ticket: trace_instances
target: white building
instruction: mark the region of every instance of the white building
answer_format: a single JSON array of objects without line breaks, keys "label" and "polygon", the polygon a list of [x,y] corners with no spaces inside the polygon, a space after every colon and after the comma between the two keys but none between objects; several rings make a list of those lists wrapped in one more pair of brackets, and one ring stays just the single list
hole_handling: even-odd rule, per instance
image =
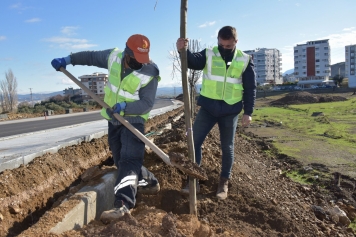
[{"label": "white building", "polygon": [[[94,93],[101,98],[104,99],[104,94],[105,96],[104,89],[105,85],[106,85],[108,80],[108,76],[107,74],[95,72],[96,73],[94,73],[90,75],[83,75],[78,78],[80,78],[82,83]],[[81,94],[83,99],[83,101],[92,101],[91,97],[83,90],[81,90]]]},{"label": "white building", "polygon": [[294,47],[294,74],[299,82],[297,83],[301,85],[310,84],[319,84],[333,82],[329,78],[331,74],[330,59],[330,50],[329,39],[324,39],[326,40],[309,41],[305,44],[301,44]]},{"label": "white building", "polygon": [[349,78],[348,79],[348,84],[349,88],[356,88],[356,76],[355,72],[356,66],[355,58],[356,50],[356,45],[348,45],[350,46],[345,46],[345,77]]},{"label": "white building", "polygon": [[243,51],[247,54],[251,55],[255,66],[256,78],[257,83],[262,85],[267,83],[270,84],[282,84],[283,82],[281,63],[281,55],[280,51],[276,49],[258,48],[259,49]]},{"label": "white building", "polygon": [[283,76],[283,81],[286,82],[292,82],[292,83],[296,82],[297,79],[296,78],[294,74],[295,73],[290,73],[292,74],[287,74]]}]

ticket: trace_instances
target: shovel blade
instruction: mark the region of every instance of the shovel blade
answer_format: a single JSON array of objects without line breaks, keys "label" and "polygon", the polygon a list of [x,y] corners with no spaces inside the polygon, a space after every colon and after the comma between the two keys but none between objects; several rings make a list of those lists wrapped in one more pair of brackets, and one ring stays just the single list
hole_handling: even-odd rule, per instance
[{"label": "shovel blade", "polygon": [[186,174],[192,177],[196,178],[200,180],[206,180],[209,178],[208,177],[204,169],[199,166],[195,163],[191,161],[182,154],[180,153],[174,152],[170,152],[169,154],[170,160],[172,165],[179,169]]}]

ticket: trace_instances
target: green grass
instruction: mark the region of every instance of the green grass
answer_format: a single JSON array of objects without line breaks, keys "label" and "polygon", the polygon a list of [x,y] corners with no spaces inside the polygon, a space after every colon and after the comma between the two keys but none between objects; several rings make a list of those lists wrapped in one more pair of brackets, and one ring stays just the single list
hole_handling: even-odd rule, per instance
[{"label": "green grass", "polygon": [[315,179],[313,175],[303,173],[299,171],[290,171],[292,172],[287,172],[286,175],[288,177],[295,182],[297,182],[304,185],[309,185],[314,183],[314,179]]},{"label": "green grass", "polygon": [[356,219],[352,220],[352,221],[349,226],[349,227],[353,229],[354,233],[356,230]]},{"label": "green grass", "polygon": [[[318,136],[322,136],[329,138],[329,142],[332,144],[347,145],[345,146],[355,145],[356,141],[356,99],[340,102],[319,103],[298,105],[292,105],[285,107],[264,107],[255,111],[253,115],[253,121],[261,123],[272,122],[278,124],[282,124],[282,126],[291,130],[305,135]],[[322,112],[323,116],[312,116],[313,112]]]}]

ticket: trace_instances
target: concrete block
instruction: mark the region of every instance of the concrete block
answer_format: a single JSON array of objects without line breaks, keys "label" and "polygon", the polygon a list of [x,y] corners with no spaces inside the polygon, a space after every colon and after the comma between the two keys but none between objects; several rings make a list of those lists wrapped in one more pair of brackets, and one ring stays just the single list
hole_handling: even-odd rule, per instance
[{"label": "concrete block", "polygon": [[90,221],[94,219],[96,210],[97,194],[93,191],[82,193],[78,193],[70,198],[80,198],[81,196],[81,201],[65,215],[64,219],[49,231],[51,233],[60,234],[66,231],[71,230],[79,229],[90,222]]},{"label": "concrete block", "polygon": [[74,199],[80,199],[80,202],[69,211],[62,220],[61,222],[57,223],[54,227],[50,229],[49,233],[60,234],[69,230],[77,229],[81,228],[88,223],[94,219],[99,220],[100,216],[103,211],[111,209],[113,206],[114,200],[114,187],[117,176],[117,171],[113,171],[106,174],[101,178],[102,182],[94,186],[87,186],[79,190],[76,194],[69,198],[69,200]]},{"label": "concrete block", "polygon": [[17,168],[21,165],[23,164],[23,157],[18,157],[16,158],[12,158],[8,160],[2,160],[0,163],[0,172],[5,171],[3,170],[9,169],[9,170]]}]

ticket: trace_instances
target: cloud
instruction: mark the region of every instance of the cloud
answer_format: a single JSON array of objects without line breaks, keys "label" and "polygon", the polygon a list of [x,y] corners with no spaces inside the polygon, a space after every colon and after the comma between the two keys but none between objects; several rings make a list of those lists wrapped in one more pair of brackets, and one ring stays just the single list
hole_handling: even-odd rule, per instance
[{"label": "cloud", "polygon": [[71,35],[75,35],[76,33],[75,31],[80,27],[70,26],[64,26],[66,27],[62,27],[61,32],[62,33],[69,36]]},{"label": "cloud", "polygon": [[22,4],[21,3],[17,3],[12,5],[9,7],[12,9],[17,9],[21,8]]},{"label": "cloud", "polygon": [[344,28],[343,31],[351,31],[355,29],[355,27],[351,27],[347,28]]},{"label": "cloud", "polygon": [[56,44],[56,46],[61,48],[68,49],[85,49],[95,47],[98,45],[94,44],[89,44],[87,39],[80,39],[64,37],[53,37],[51,38],[44,39],[44,41]]},{"label": "cloud", "polygon": [[356,29],[353,29],[349,28],[352,29],[344,32],[345,33],[337,34],[332,34],[322,38],[327,39],[329,39],[330,47],[333,48],[338,48],[342,47],[343,48],[347,45],[356,44]]},{"label": "cloud", "polygon": [[210,36],[212,38],[217,38],[218,33],[220,29],[221,28],[215,30],[215,34]]},{"label": "cloud", "polygon": [[[342,33],[336,34],[332,34],[317,38],[318,39],[307,40],[310,41],[321,40],[325,39],[329,39],[331,59],[331,64],[334,64],[338,62],[341,62],[345,60],[345,46],[349,45],[356,44],[356,27],[350,27],[348,28],[343,28]],[[308,41],[302,41],[304,42],[299,42],[292,46],[286,46],[281,50],[282,54],[282,63],[283,68],[287,69],[287,70],[294,67],[294,52],[293,54],[294,47],[298,44],[304,44]]]},{"label": "cloud", "polygon": [[20,3],[17,3],[9,6],[10,9],[19,10],[20,14],[21,12],[22,11],[30,9],[33,9],[33,7],[30,7],[24,6]]},{"label": "cloud", "polygon": [[15,59],[11,57],[7,57],[9,58],[0,58],[0,61],[12,61]]},{"label": "cloud", "polygon": [[209,26],[213,26],[216,22],[217,21],[214,21],[210,22],[206,22],[203,24],[198,26],[199,28],[203,28]]},{"label": "cloud", "polygon": [[58,84],[67,85],[74,85],[75,84],[71,79],[67,78],[62,78],[60,83],[56,83]]},{"label": "cloud", "polygon": [[42,20],[39,18],[31,18],[33,19],[29,19],[24,22],[31,23],[38,22]]},{"label": "cloud", "polygon": [[6,39],[6,36],[0,36],[0,41],[1,41]]}]

